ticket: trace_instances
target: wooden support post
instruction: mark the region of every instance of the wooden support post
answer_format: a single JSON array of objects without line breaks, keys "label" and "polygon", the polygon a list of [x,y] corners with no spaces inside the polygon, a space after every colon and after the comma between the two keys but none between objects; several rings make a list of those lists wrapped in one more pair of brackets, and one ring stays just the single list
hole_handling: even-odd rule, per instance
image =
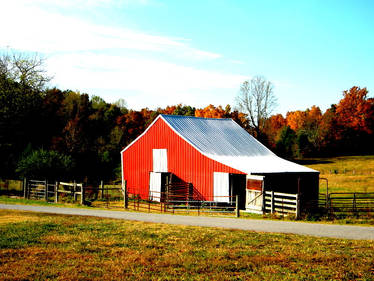
[{"label": "wooden support post", "polygon": [[77,181],[74,181],[73,186],[73,199],[75,203],[77,200],[76,187],[77,187],[76,182]]},{"label": "wooden support post", "polygon": [[236,213],[236,217],[239,217],[240,216],[239,203],[239,195],[236,195],[236,207],[235,211]]},{"label": "wooden support post", "polygon": [[125,209],[128,209],[128,195],[127,186],[127,182],[125,179],[124,184],[124,205]]},{"label": "wooden support post", "polygon": [[26,200],[27,196],[27,178],[24,178],[23,181],[23,191],[24,197]]},{"label": "wooden support post", "polygon": [[81,185],[81,197],[80,204],[83,205],[85,204],[85,200],[84,189],[83,182]]},{"label": "wooden support post", "polygon": [[271,194],[271,213],[272,215],[275,211],[275,203],[274,200],[275,202],[274,197],[274,192],[272,189]]},{"label": "wooden support post", "polygon": [[101,198],[102,200],[104,197],[104,183],[102,180],[100,183]]},{"label": "wooden support post", "polygon": [[58,187],[59,185],[57,181],[56,180],[55,187],[55,203],[58,203]]},{"label": "wooden support post", "polygon": [[300,198],[299,194],[296,194],[296,219],[299,219],[300,217]]},{"label": "wooden support post", "polygon": [[45,201],[49,202],[48,201],[48,180],[45,180],[45,187],[44,192],[45,190],[45,196],[44,197]]}]

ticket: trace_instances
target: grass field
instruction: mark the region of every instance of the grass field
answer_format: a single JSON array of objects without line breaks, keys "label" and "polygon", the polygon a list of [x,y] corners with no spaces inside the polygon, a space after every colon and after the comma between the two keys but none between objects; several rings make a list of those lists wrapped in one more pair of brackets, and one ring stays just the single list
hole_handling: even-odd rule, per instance
[{"label": "grass field", "polygon": [[[303,160],[302,163],[309,167],[321,172],[320,177],[328,178],[329,192],[374,192],[374,155],[369,156],[350,156],[330,158],[316,158]],[[326,191],[326,183],[322,181],[320,183],[320,192],[325,193]]]},{"label": "grass field", "polygon": [[2,280],[135,280],[314,280],[374,280],[374,242],[320,238],[283,234],[267,234],[242,231],[195,227],[188,227],[73,216],[50,215],[15,211],[0,210],[0,275]]}]

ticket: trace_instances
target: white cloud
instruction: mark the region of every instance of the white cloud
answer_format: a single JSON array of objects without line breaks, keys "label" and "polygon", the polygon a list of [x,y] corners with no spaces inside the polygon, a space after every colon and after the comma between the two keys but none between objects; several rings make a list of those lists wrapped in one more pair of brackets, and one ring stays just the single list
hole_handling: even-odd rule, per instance
[{"label": "white cloud", "polygon": [[[151,51],[165,53],[178,57],[182,57],[191,59],[217,59],[222,55],[197,49],[192,47],[185,43],[189,40],[151,35],[146,33],[122,28],[111,27],[87,22],[80,19],[47,11],[33,5],[20,6],[18,2],[10,2],[4,7],[5,11],[0,18],[0,24],[7,27],[2,30],[0,41],[0,46],[4,47],[7,46],[16,49],[45,53],[62,52],[71,52],[93,50],[110,50],[115,49],[124,50]],[[94,2],[104,2],[95,0]]]},{"label": "white cloud", "polygon": [[[125,93],[129,96],[119,96],[128,100],[130,106],[138,107],[145,106],[153,107],[158,105],[176,103],[182,102],[187,103],[205,100],[204,103],[216,103],[215,99],[220,98],[213,92],[231,91],[235,94],[241,82],[246,78],[240,75],[232,75],[218,72],[203,70],[162,61],[149,59],[139,59],[106,55],[99,55],[91,53],[68,55],[55,56],[49,60],[49,69],[53,70],[56,74],[55,79],[63,85],[70,85],[70,89],[94,89],[98,90],[102,93]],[[227,103],[232,101],[222,101],[219,103]],[[209,97],[210,101],[204,99]],[[115,99],[120,98],[117,95]],[[136,93],[136,96],[131,96]]]},{"label": "white cloud", "polygon": [[[201,69],[201,62],[207,63],[211,60],[222,58],[220,54],[199,49],[192,46],[193,42],[188,39],[154,35],[143,32],[89,22],[79,18],[54,12],[44,8],[42,4],[55,5],[73,5],[73,0],[59,1],[45,1],[41,0],[31,1],[22,0],[11,2],[4,6],[4,11],[0,20],[0,25],[5,26],[0,37],[0,48],[6,46],[23,51],[39,52],[47,56],[47,68],[49,73],[54,76],[53,84],[63,89],[70,89],[101,96],[109,102],[119,98],[125,98],[128,102],[129,106],[137,108],[147,106],[152,108],[169,104],[183,103],[204,106],[210,103],[217,104],[225,104],[231,102],[231,97],[236,94],[240,84],[247,77],[216,71]],[[78,0],[78,4],[83,2],[87,5],[104,5],[108,0],[96,0],[88,1]],[[135,1],[127,0],[126,3],[144,2],[148,1]],[[229,102],[224,97],[228,92],[230,96]],[[193,63],[200,62],[200,67]]]}]

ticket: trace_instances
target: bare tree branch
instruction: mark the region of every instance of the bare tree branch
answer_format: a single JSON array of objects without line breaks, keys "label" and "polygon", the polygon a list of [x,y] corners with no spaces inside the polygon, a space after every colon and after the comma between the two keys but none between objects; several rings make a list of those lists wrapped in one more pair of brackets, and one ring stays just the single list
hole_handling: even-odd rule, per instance
[{"label": "bare tree branch", "polygon": [[44,89],[46,85],[52,78],[46,74],[46,72],[44,68],[45,62],[43,58],[36,54],[31,56],[25,54],[12,52],[11,54],[7,53],[0,55],[0,75],[4,75],[6,77],[18,82],[23,86],[27,87],[40,91]]},{"label": "bare tree branch", "polygon": [[269,117],[276,105],[276,98],[273,92],[273,87],[272,83],[261,76],[256,76],[251,79],[243,82],[240,88],[240,92],[236,99],[237,107],[243,112],[247,114],[250,124],[253,128],[256,133],[259,134],[263,131],[265,124],[266,119]]}]

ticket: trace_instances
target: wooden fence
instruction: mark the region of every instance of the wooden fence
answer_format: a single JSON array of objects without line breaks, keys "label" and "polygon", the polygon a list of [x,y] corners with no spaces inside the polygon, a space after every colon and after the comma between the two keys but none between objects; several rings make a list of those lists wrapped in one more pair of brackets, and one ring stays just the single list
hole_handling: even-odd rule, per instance
[{"label": "wooden fence", "polygon": [[55,191],[54,196],[55,194],[55,200],[54,198],[55,203],[58,203],[59,199],[60,199],[61,195],[66,195],[71,196],[74,202],[77,202],[78,195],[80,199],[80,204],[84,205],[85,201],[85,193],[84,188],[82,183],[78,183],[74,182],[73,183],[61,182],[56,182],[55,185]]},{"label": "wooden fence", "polygon": [[[24,180],[23,185],[21,181],[14,181],[19,193],[22,192],[25,198],[43,200],[51,202],[57,202],[67,200],[96,207],[117,208],[127,208],[135,210],[140,210],[149,212],[153,211],[175,213],[195,213],[199,215],[204,213],[215,214],[239,215],[237,202],[238,198],[233,196],[229,196],[226,201],[230,203],[225,203],[215,202],[216,198],[208,198],[204,197],[192,188],[190,184],[182,184],[180,183],[169,192],[159,193],[152,191],[152,194],[140,194],[138,190],[124,188],[120,185],[106,185],[102,182],[96,186],[85,186],[81,183],[55,182],[51,183],[46,180]],[[322,212],[330,216],[334,216],[338,214],[351,214],[358,215],[374,213],[374,193],[339,193],[335,192],[327,194],[319,194],[318,200],[308,202],[308,204],[303,203],[303,212],[308,213]],[[300,215],[300,202],[298,194],[290,194],[268,191],[266,191],[263,202],[263,210],[268,213],[295,214],[298,218]],[[4,184],[4,180],[0,186],[2,192],[6,191],[10,189],[8,183]],[[13,192],[8,194],[13,196]]]},{"label": "wooden fence", "polygon": [[283,193],[271,191],[265,191],[264,202],[264,212],[276,213],[285,214],[295,214],[298,219],[300,216],[300,206],[299,195],[297,194],[293,194]]}]

